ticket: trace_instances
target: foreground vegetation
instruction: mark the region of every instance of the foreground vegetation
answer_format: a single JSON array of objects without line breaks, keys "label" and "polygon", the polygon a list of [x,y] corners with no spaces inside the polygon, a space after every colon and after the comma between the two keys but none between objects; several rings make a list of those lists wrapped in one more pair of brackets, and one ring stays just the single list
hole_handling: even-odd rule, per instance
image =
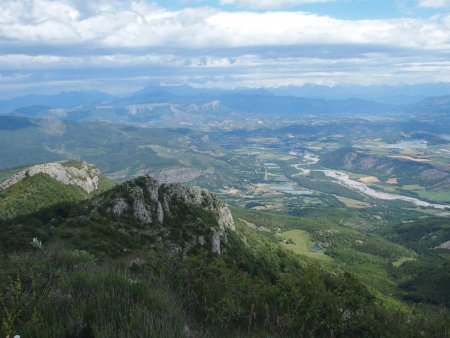
[{"label": "foreground vegetation", "polygon": [[75,250],[71,251],[52,249],[13,255],[0,261],[0,291],[1,307],[0,311],[1,325],[0,336],[19,334],[25,337],[128,337],[136,336],[145,337],[183,337],[184,321],[180,305],[172,293],[164,287],[158,285],[151,275],[134,273],[125,269],[105,263],[101,264],[96,261],[95,257],[84,251]]},{"label": "foreground vegetation", "polygon": [[319,267],[307,259],[302,259],[244,228],[229,234],[229,241],[224,255],[218,256],[204,249],[193,250],[187,256],[169,255],[162,250],[137,251],[113,259],[101,259],[85,250],[63,249],[56,245],[48,247],[37,240],[17,253],[5,255],[0,261],[1,326],[0,331],[1,336],[17,334],[27,337],[262,337],[449,337],[450,314],[444,310],[432,318],[408,313],[387,307],[374,297],[368,289],[350,273],[334,273]]}]

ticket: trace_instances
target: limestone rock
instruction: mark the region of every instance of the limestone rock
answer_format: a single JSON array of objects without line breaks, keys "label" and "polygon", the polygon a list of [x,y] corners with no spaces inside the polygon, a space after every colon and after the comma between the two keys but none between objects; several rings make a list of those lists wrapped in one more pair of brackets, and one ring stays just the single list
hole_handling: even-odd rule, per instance
[{"label": "limestone rock", "polygon": [[164,220],[164,212],[160,201],[157,201],[156,204],[156,210],[158,222],[161,224],[163,224]]},{"label": "limestone rock", "polygon": [[[213,253],[220,254],[222,251],[221,244],[227,242],[226,229],[235,230],[235,224],[229,208],[224,204],[213,194],[207,190],[197,187],[186,187],[180,184],[160,184],[149,176],[138,178],[126,183],[117,191],[119,195],[113,197],[113,205],[106,206],[115,216],[120,217],[130,214],[142,224],[154,226],[152,231],[159,231],[166,233],[176,231],[178,221],[182,225],[185,215],[179,210],[187,210],[178,206],[183,205],[188,209],[196,210],[201,209],[214,217],[208,218],[207,225],[203,219],[198,220],[200,234],[192,234],[191,238],[184,246],[208,245]],[[168,223],[170,227],[166,228]]]},{"label": "limestone rock", "polygon": [[128,208],[128,204],[126,202],[123,198],[119,198],[114,202],[113,209],[113,214],[118,217],[120,217],[126,212]]},{"label": "limestone rock", "polygon": [[220,255],[221,253],[221,234],[219,233],[214,229],[212,229],[211,244],[211,249],[213,253]]},{"label": "limestone rock", "polygon": [[146,205],[144,198],[143,191],[141,188],[137,187],[133,189],[133,194],[134,200],[133,204],[134,216],[141,222],[145,224],[149,224],[152,223],[152,219],[151,214],[147,208]]},{"label": "limestone rock", "polygon": [[34,176],[38,174],[45,174],[49,176],[64,185],[71,185],[79,187],[88,193],[95,191],[98,188],[100,171],[95,166],[83,161],[76,166],[71,166],[66,160],[61,162],[47,163],[33,166],[21,171],[20,171],[1,183],[0,184],[0,190],[6,189],[28,177]]},{"label": "limestone rock", "polygon": [[446,242],[441,244],[442,245],[440,245],[435,248],[446,249],[450,250],[450,240]]}]

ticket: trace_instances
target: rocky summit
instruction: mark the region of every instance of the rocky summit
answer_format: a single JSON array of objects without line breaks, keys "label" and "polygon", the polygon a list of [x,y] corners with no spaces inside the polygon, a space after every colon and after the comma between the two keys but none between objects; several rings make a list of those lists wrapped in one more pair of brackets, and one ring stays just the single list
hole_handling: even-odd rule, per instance
[{"label": "rocky summit", "polygon": [[163,237],[179,238],[179,234],[187,226],[191,228],[184,236],[185,241],[182,243],[178,241],[171,249],[176,252],[180,251],[182,247],[187,248],[197,245],[209,245],[212,252],[221,254],[221,244],[227,241],[226,229],[235,230],[235,225],[229,208],[224,204],[212,193],[205,189],[197,187],[187,187],[181,184],[161,184],[149,176],[145,176],[127,182],[96,198],[93,203],[100,206],[98,210],[106,211],[117,220],[132,218],[141,226],[157,235],[161,241]]}]

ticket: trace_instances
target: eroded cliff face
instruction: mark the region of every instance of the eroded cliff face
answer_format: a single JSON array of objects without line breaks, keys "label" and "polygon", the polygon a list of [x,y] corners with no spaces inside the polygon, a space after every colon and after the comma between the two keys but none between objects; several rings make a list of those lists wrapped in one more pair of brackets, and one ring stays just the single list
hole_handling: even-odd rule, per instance
[{"label": "eroded cliff face", "polygon": [[49,176],[62,184],[76,186],[82,189],[88,193],[95,191],[98,188],[100,171],[93,165],[83,161],[77,162],[75,166],[63,161],[64,162],[58,162],[35,165],[18,172],[6,180],[0,183],[0,190],[6,189],[28,177],[34,176],[38,174],[45,174]]},{"label": "eroded cliff face", "polygon": [[106,208],[115,218],[132,218],[149,231],[153,231],[163,236],[175,238],[182,237],[184,241],[181,246],[179,241],[172,249],[177,251],[197,245],[208,246],[213,253],[221,254],[223,244],[227,242],[226,229],[235,230],[235,224],[229,208],[224,204],[212,193],[205,189],[197,187],[186,187],[181,184],[161,184],[147,175],[125,183],[111,191],[111,200]]}]

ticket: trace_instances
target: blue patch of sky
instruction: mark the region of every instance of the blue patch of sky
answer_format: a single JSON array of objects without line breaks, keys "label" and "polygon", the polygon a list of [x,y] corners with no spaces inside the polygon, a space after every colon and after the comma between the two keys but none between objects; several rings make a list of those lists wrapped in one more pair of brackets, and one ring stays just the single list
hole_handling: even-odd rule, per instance
[{"label": "blue patch of sky", "polygon": [[[449,9],[418,8],[418,0],[336,0],[334,1],[300,5],[292,7],[273,9],[271,10],[303,11],[336,18],[350,20],[373,19],[391,19],[405,17],[429,17],[433,15],[445,13],[449,11]],[[244,8],[234,5],[221,5],[219,1],[213,0],[156,0],[161,7],[171,10],[177,10],[189,7],[206,7],[218,8],[229,11],[239,11],[243,10],[260,11],[266,11],[267,9]]]}]

